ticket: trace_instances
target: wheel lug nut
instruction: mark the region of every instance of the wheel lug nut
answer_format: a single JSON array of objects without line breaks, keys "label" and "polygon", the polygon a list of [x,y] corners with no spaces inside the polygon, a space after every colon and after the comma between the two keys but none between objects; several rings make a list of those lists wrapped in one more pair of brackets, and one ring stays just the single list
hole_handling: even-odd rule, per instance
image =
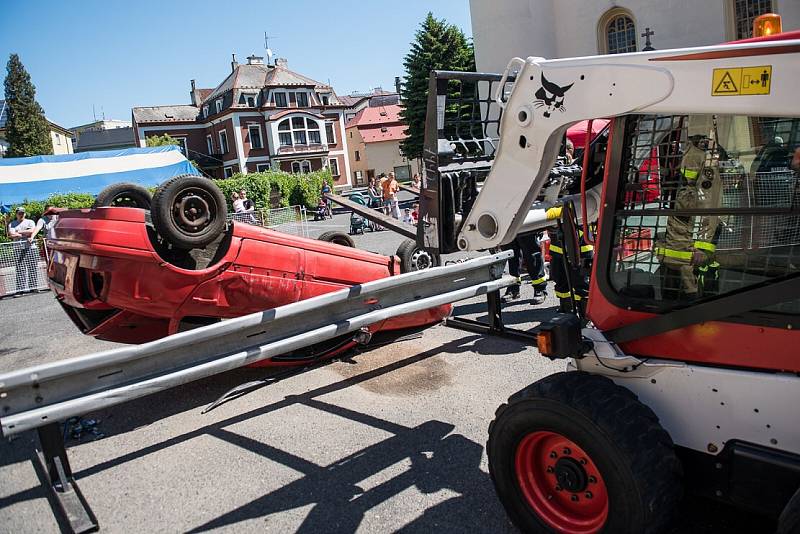
[{"label": "wheel lug nut", "polygon": [[596,477],[590,475],[588,479],[590,483],[596,483],[597,481]]},{"label": "wheel lug nut", "polygon": [[571,497],[571,501],[576,502],[579,500],[578,495],[574,494]]},{"label": "wheel lug nut", "polygon": [[562,487],[560,485],[556,485],[555,488],[556,491],[562,491]]},{"label": "wheel lug nut", "polygon": [[591,499],[593,496],[591,492],[587,492],[586,491],[585,496],[587,499]]},{"label": "wheel lug nut", "polygon": [[548,494],[547,496],[547,500],[551,500],[553,499],[553,495],[552,494]]},{"label": "wheel lug nut", "polygon": [[581,458],[580,460],[580,464],[582,465],[586,465],[587,464],[587,460],[585,458]]},{"label": "wheel lug nut", "polygon": [[557,453],[554,451],[552,451],[549,456],[551,457],[549,458],[555,458],[557,457]]},{"label": "wheel lug nut", "polygon": [[571,453],[571,450],[568,448],[564,448],[563,450],[563,454],[568,455],[572,454]]},{"label": "wheel lug nut", "polygon": [[553,467],[551,466],[547,466],[546,471],[548,473],[553,473],[554,471]]}]

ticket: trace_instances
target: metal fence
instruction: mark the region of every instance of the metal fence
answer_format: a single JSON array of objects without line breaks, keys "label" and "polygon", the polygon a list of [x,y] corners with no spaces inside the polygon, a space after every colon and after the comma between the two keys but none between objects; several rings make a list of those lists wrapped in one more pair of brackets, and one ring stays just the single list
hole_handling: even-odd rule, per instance
[{"label": "metal fence", "polygon": [[307,211],[304,206],[292,206],[288,207],[265,210],[259,210],[229,214],[228,218],[237,222],[260,226],[284,233],[305,237],[309,237]]},{"label": "metal fence", "polygon": [[43,240],[36,240],[32,243],[27,240],[23,240],[5,243],[0,243],[0,297],[48,289],[47,280],[47,256]]}]

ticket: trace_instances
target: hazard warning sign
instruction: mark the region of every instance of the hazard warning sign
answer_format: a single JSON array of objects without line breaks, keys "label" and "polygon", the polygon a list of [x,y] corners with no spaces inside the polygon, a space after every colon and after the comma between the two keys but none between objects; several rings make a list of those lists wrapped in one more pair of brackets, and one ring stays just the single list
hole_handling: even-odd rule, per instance
[{"label": "hazard warning sign", "polygon": [[761,95],[768,95],[770,92],[772,73],[772,68],[770,65],[764,66],[714,69],[712,80],[712,96],[738,96]]}]

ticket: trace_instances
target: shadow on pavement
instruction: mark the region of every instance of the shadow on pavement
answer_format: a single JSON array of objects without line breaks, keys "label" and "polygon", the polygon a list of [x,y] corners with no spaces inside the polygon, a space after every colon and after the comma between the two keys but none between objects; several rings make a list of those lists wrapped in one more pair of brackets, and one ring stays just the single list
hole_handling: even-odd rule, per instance
[{"label": "shadow on pavement", "polygon": [[[299,530],[307,532],[329,531],[334,524],[336,531],[348,532],[356,529],[370,509],[412,486],[427,495],[444,489],[457,493],[429,509],[404,528],[410,531],[419,532],[445,527],[449,530],[489,531],[496,532],[502,524],[511,529],[487,474],[480,469],[483,446],[457,434],[451,434],[454,425],[432,419],[412,428],[322,401],[318,398],[350,387],[443,353],[455,354],[478,350],[483,337],[475,335],[456,340],[418,354],[298,395],[287,396],[278,401],[101,463],[75,473],[78,482],[90,476],[202,436],[211,436],[263,456],[304,474],[301,478],[198,527],[195,531],[203,531],[307,505],[315,504]],[[290,453],[231,431],[225,428],[255,417],[294,405],[302,405],[352,420],[394,435],[324,467]],[[103,420],[103,431],[108,434],[120,434],[149,424],[155,421],[211,402],[233,385],[264,375],[264,369],[240,369],[225,374],[130,402],[122,417],[111,417],[110,411],[101,411],[91,416]],[[6,446],[3,464],[32,459],[30,442],[36,439],[32,432]],[[359,482],[405,459],[410,460],[410,469],[366,491],[358,486]],[[0,499],[0,508],[47,496],[44,487],[37,486]]]}]

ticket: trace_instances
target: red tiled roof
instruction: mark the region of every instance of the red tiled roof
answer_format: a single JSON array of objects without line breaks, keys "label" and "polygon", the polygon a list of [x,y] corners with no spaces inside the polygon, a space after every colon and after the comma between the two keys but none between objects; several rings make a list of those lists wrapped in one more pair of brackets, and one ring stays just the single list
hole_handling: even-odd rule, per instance
[{"label": "red tiled roof", "polygon": [[381,124],[383,125],[400,123],[401,119],[399,115],[401,108],[399,105],[387,105],[389,106],[368,107],[363,109],[352,119],[347,123],[346,127],[358,126],[359,127],[372,126]]},{"label": "red tiled roof", "polygon": [[378,126],[373,126],[365,128],[359,128],[359,132],[362,136],[364,143],[370,143],[386,141],[401,140],[407,137],[405,130],[408,128],[404,125],[394,125],[392,126],[386,126],[382,127]]},{"label": "red tiled roof", "polygon": [[211,88],[199,88],[201,89],[197,89],[198,95],[201,102],[205,100],[213,91],[215,89]]}]

